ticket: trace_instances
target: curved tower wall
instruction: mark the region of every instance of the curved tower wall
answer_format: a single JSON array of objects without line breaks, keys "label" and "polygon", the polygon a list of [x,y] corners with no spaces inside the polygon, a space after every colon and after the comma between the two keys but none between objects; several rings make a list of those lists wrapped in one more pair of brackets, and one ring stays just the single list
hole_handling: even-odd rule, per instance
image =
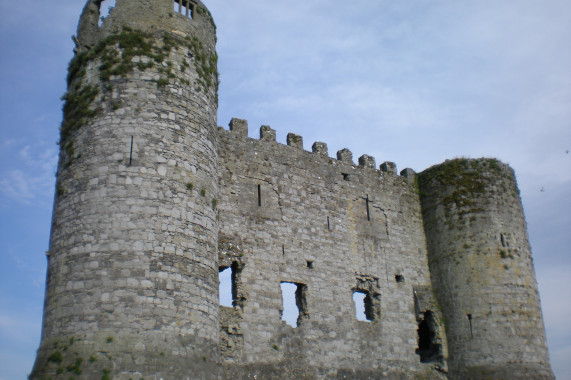
[{"label": "curved tower wall", "polygon": [[446,329],[449,348],[449,369],[452,378],[478,379],[520,378],[553,379],[549,363],[540,303],[522,207],[513,171],[509,166],[492,159],[469,160],[457,159],[430,168],[419,175],[422,209],[428,249],[431,280],[446,319]]},{"label": "curved tower wall", "polygon": [[193,15],[177,14],[172,0],[119,0],[99,27],[99,8],[108,4],[90,0],[85,7],[78,30],[76,55],[70,64],[62,133],[50,246],[42,341],[31,378],[45,378],[76,373],[91,378],[100,378],[106,374],[115,378],[162,376],[209,378],[216,376],[215,364],[218,360],[218,224],[215,211],[218,196],[217,139],[217,84],[214,22],[201,2],[186,3]]}]

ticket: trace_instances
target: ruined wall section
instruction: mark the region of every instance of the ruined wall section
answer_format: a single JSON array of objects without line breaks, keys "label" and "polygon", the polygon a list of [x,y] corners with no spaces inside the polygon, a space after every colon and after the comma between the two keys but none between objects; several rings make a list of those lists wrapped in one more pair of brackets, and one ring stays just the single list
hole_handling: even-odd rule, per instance
[{"label": "ruined wall section", "polygon": [[[214,29],[209,19],[187,19],[187,29],[174,31],[169,28],[151,33],[124,25],[117,34],[107,36],[97,35],[91,48],[80,48],[70,66],[60,143],[61,147],[49,255],[46,297],[41,345],[31,378],[69,378],[81,373],[84,378],[183,378],[192,374],[202,379],[216,378],[218,358],[218,283],[217,246],[218,225],[212,202],[218,195],[217,140]],[[119,0],[111,16],[116,25],[129,18],[132,7],[146,2]],[[198,36],[207,34],[212,36],[202,41]],[[80,40],[94,36],[79,34]]]},{"label": "ruined wall section", "polygon": [[[216,40],[215,32],[216,27],[211,14],[204,4],[198,0],[140,0],[136,1],[128,0],[116,0],[116,6],[111,8],[107,17],[101,20],[102,9],[108,6],[109,1],[101,0],[88,0],[85,6],[80,19],[76,40],[79,50],[93,47],[103,39],[119,33],[126,27],[150,33],[161,33],[165,31],[173,32],[182,36],[193,35],[209,46],[214,47]],[[192,18],[185,13],[181,14],[177,10],[177,4],[181,2],[192,9]],[[189,22],[190,18],[196,22]]]},{"label": "ruined wall section", "polygon": [[[222,307],[222,350],[228,373],[234,376],[256,375],[266,378],[279,368],[282,378],[323,378],[327,376],[368,376],[413,374],[444,367],[445,363],[421,363],[416,351],[418,347],[418,326],[413,285],[430,286],[419,200],[412,170],[404,170],[401,176],[396,174],[394,164],[386,163],[377,171],[373,157],[364,156],[359,159],[361,165],[355,165],[348,150],[339,151],[337,159],[329,158],[325,143],[314,143],[313,152],[303,150],[302,137],[288,134],[288,146],[275,142],[275,131],[263,125],[259,140],[247,138],[247,122],[233,118],[229,131],[220,128],[219,164],[221,193],[217,208],[220,226],[220,265],[225,268],[236,262],[235,308]],[[296,283],[302,299],[297,305],[302,308],[297,327],[293,328],[281,320],[282,298],[280,282]],[[371,321],[357,321],[352,295],[355,290],[367,293],[372,299]]]},{"label": "ruined wall section", "polygon": [[540,303],[522,207],[513,171],[510,167],[494,159],[456,159],[430,168],[419,175],[424,224],[427,240],[432,282],[446,318],[446,328],[449,347],[449,361],[450,373],[453,378],[476,379],[524,378],[553,379],[548,357]]}]

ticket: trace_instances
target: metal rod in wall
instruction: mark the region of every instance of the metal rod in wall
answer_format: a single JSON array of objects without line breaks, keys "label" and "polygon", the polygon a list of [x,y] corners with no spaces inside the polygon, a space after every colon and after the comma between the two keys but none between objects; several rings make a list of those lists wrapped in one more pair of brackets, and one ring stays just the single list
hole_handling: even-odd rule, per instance
[{"label": "metal rod in wall", "polygon": [[133,136],[131,136],[130,152],[129,165],[130,167],[132,163],[132,159],[133,145]]}]

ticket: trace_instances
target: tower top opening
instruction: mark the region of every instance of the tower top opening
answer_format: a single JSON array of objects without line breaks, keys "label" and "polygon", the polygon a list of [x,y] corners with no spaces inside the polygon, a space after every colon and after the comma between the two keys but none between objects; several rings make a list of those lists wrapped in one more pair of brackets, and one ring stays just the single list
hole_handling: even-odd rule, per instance
[{"label": "tower top opening", "polygon": [[152,33],[166,31],[184,36],[188,35],[196,37],[208,45],[214,46],[216,40],[215,35],[216,28],[210,12],[202,2],[197,0],[88,0],[81,15],[78,27],[77,35],[74,39],[79,50],[92,48],[101,40],[113,34],[119,33],[125,27]]}]

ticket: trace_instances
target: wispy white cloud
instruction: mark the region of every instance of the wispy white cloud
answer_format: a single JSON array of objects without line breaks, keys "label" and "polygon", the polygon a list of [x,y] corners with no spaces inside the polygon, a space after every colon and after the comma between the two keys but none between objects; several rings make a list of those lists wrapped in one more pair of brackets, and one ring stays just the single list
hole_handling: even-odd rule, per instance
[{"label": "wispy white cloud", "polygon": [[30,204],[40,199],[42,200],[46,199],[46,194],[52,194],[55,180],[54,176],[57,159],[57,152],[56,147],[47,148],[44,143],[39,143],[35,145],[25,145],[17,152],[20,162],[17,169],[8,170],[4,172],[0,172],[0,193],[8,199],[21,203]]},{"label": "wispy white cloud", "polygon": [[18,170],[14,170],[9,172],[0,179],[0,191],[7,197],[13,200],[24,203],[29,204],[34,197],[35,190],[33,190],[32,182],[31,178],[27,177],[24,173]]}]

